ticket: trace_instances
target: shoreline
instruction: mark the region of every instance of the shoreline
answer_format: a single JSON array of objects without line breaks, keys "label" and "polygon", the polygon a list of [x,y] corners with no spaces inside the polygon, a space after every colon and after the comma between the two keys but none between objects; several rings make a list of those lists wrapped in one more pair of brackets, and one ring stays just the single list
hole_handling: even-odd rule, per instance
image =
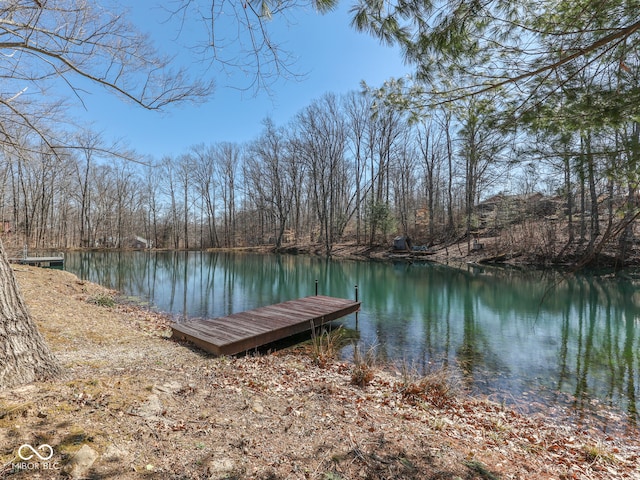
[{"label": "shoreline", "polygon": [[[573,272],[583,268],[610,269],[616,270],[640,267],[640,256],[631,256],[621,266],[612,253],[602,252],[596,255],[588,262],[584,262],[585,257],[576,252],[564,256],[564,262],[559,259],[552,262],[532,252],[505,251],[492,244],[492,238],[484,238],[483,249],[466,253],[467,241],[462,241],[451,244],[438,244],[429,249],[429,253],[402,251],[396,251],[389,245],[378,245],[372,246],[347,242],[335,244],[328,258],[345,259],[363,261],[378,261],[393,262],[404,261],[408,263],[423,262],[440,264],[452,267],[464,267],[471,265],[486,267],[515,268],[555,269]],[[57,250],[67,252],[189,252],[234,253],[248,253],[319,256],[326,257],[321,244],[301,244],[291,243],[278,248],[273,245],[262,245],[247,247],[225,247],[176,249],[172,248],[148,249],[125,248],[119,249],[91,248],[73,248]]]},{"label": "shoreline", "polygon": [[[0,392],[0,473],[11,478],[139,478],[284,479],[293,478],[334,479],[379,478],[561,479],[640,478],[640,441],[634,436],[613,435],[565,424],[538,414],[524,414],[498,403],[453,392],[442,378],[423,379],[408,372],[389,372],[364,363],[354,364],[329,358],[322,362],[300,348],[263,356],[213,357],[167,338],[167,318],[130,305],[107,306],[100,299],[116,294],[64,271],[13,266],[27,306],[64,369],[65,377]],[[58,470],[15,471],[16,449],[22,444],[51,445]],[[76,461],[82,452],[88,466]],[[368,379],[359,385],[353,379]]]}]

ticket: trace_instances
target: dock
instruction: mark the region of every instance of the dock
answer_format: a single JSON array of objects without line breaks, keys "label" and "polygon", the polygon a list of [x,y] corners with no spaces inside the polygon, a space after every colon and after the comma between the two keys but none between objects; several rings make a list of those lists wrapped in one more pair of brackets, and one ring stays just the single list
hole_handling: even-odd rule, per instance
[{"label": "dock", "polygon": [[29,257],[9,258],[9,262],[18,264],[52,268],[53,267],[64,267],[64,256],[52,256],[50,257]]},{"label": "dock", "polygon": [[34,255],[29,255],[29,250],[28,245],[25,244],[21,252],[13,255],[9,254],[8,259],[10,263],[42,267],[47,268],[64,268],[64,253],[57,254],[57,252],[52,255],[52,254],[40,256]]},{"label": "dock", "polygon": [[360,302],[346,299],[319,295],[315,295],[259,308],[212,319],[195,319],[172,324],[172,339],[187,340],[203,350],[216,355],[232,355],[251,350],[282,339],[305,332],[324,324],[358,311],[360,307]]}]

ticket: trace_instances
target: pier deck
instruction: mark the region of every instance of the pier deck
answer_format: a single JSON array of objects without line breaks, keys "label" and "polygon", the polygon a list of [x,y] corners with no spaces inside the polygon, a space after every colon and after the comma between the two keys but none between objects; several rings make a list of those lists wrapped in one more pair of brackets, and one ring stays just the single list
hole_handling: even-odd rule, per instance
[{"label": "pier deck", "polygon": [[9,258],[9,262],[18,264],[45,267],[64,267],[64,256],[37,257],[26,257],[14,258]]},{"label": "pier deck", "polygon": [[288,301],[243,312],[235,313],[228,316],[211,319],[195,319],[180,323],[172,323],[173,338],[189,341],[205,351],[218,355],[233,355],[260,347],[269,343],[311,330],[313,328],[353,313],[360,309],[360,302],[346,299],[317,295]]}]

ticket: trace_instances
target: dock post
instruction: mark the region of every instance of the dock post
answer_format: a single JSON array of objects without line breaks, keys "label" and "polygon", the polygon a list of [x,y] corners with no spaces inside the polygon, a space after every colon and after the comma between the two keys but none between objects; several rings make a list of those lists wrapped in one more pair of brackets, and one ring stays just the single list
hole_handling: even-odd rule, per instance
[{"label": "dock post", "polygon": [[315,296],[319,295],[318,294],[318,281],[316,278],[315,283]]},{"label": "dock post", "polygon": [[[355,300],[357,303],[359,299],[358,286],[359,285],[355,285]],[[355,314],[355,329],[358,330],[358,311],[356,311]]]}]

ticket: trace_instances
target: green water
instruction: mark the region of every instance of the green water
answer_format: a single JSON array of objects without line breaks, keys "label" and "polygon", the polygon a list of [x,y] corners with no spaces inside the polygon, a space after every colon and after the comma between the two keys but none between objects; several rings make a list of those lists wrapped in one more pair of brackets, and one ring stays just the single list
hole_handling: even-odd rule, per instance
[{"label": "green water", "polygon": [[[316,279],[320,294],[353,298],[357,284],[362,307],[357,326],[363,348],[374,346],[382,361],[407,364],[422,371],[444,365],[449,366],[471,392],[490,395],[494,399],[516,404],[523,412],[540,410],[606,429],[636,427],[639,418],[638,407],[640,376],[640,276],[633,272],[606,276],[561,274],[548,271],[526,271],[470,267],[459,269],[439,265],[327,260],[318,257],[192,252],[130,252],[122,253],[71,253],[66,256],[66,269],[88,279],[150,301],[156,308],[180,316],[213,317],[314,294]],[[341,321],[346,327],[356,329],[355,315]]]}]

